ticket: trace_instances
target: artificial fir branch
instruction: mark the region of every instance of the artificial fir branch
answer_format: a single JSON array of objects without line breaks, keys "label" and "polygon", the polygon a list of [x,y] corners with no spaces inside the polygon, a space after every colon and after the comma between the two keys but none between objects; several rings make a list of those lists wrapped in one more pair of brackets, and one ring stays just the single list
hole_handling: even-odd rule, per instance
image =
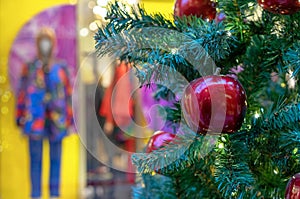
[{"label": "artificial fir branch", "polygon": [[158,171],[162,173],[170,174],[170,175],[174,174],[174,171],[180,171],[192,165],[203,157],[211,151],[213,147],[213,142],[216,136],[208,136],[198,135],[182,123],[180,131],[182,131],[186,134],[183,135],[177,134],[177,137],[171,142],[167,146],[152,152],[148,154],[140,153],[134,154],[132,158],[134,164],[138,166],[139,172],[144,173],[151,173],[154,171]]},{"label": "artificial fir branch", "polygon": [[138,186],[134,187],[133,190],[132,198],[135,199],[143,198],[144,199],[177,199],[176,192],[174,188],[173,187],[173,183],[172,179],[169,178],[161,175],[142,174],[141,176],[141,180],[142,181],[138,182]]},{"label": "artificial fir branch", "polygon": [[[193,70],[201,70],[204,64],[212,64],[207,62],[207,59],[213,58],[217,63],[229,56],[231,50],[235,44],[234,38],[229,31],[227,31],[221,23],[207,22],[195,17],[177,19],[175,25],[161,15],[148,15],[142,7],[131,8],[131,12],[120,10],[120,3],[110,4],[108,15],[109,23],[104,27],[99,29],[95,36],[97,53],[101,56],[105,54],[113,54],[118,57],[125,58],[140,65],[144,63],[163,65],[167,65],[166,71],[160,71],[160,73],[171,72],[174,68],[189,80],[192,78]],[[140,68],[137,72],[137,76],[141,78],[145,74],[151,77],[157,75],[154,70],[153,73],[149,68],[143,69],[147,71],[145,72]],[[214,70],[213,66],[210,66],[212,71]],[[204,71],[201,75],[206,75]]]},{"label": "artificial fir branch", "polygon": [[[158,99],[165,99],[175,104],[166,108],[168,122],[178,124],[182,120],[180,103],[176,97],[166,85],[170,86],[172,90],[177,88],[176,93],[182,94],[186,82],[177,82],[169,78],[177,72],[184,76],[187,82],[210,73],[216,67],[208,61],[211,56],[216,66],[221,67],[223,74],[227,74],[234,67],[241,64],[243,71],[237,75],[247,92],[248,98],[248,109],[246,118],[241,130],[231,135],[223,135],[210,153],[205,145],[209,140],[207,136],[198,135],[184,126],[181,130],[185,136],[178,136],[177,140],[166,147],[148,154],[133,154],[133,161],[143,175],[144,186],[134,188],[134,198],[269,198],[282,198],[286,183],[289,177],[300,170],[299,162],[300,154],[300,130],[299,125],[300,117],[299,92],[300,84],[299,80],[291,93],[286,86],[287,81],[284,76],[291,70],[295,79],[299,79],[300,65],[299,61],[300,53],[299,34],[300,12],[290,16],[276,15],[265,11],[255,20],[251,19],[255,14],[258,4],[251,0],[223,0],[218,2],[219,9],[226,14],[226,20],[222,23],[209,22],[193,17],[176,18],[172,21],[159,14],[149,16],[141,6],[123,9],[124,5],[117,3],[109,4],[108,24],[100,29],[95,37],[97,50],[100,55],[110,53],[122,59],[127,59],[135,65],[136,75],[139,79],[141,84],[161,83],[155,95]],[[270,80],[272,72],[276,72],[281,79],[283,86]],[[162,177],[169,180],[161,180],[160,175],[151,175],[161,167],[159,172],[170,177]],[[206,73],[201,70],[205,64],[211,66],[211,71]],[[174,176],[182,187],[174,189]],[[283,103],[276,104],[275,100],[281,95]],[[277,86],[273,91],[269,91],[271,84]],[[156,30],[146,32],[146,28]],[[195,59],[186,59],[190,57]]]},{"label": "artificial fir branch", "polygon": [[248,162],[247,158],[248,150],[246,143],[233,140],[232,142],[229,136],[223,136],[222,141],[219,146],[218,153],[217,153],[215,165],[216,165],[215,176],[215,181],[218,185],[218,188],[222,194],[225,198],[244,198],[247,194],[247,190],[251,192],[251,187],[255,182],[253,174],[248,166]]},{"label": "artificial fir branch", "polygon": [[266,118],[261,127],[269,130],[286,128],[287,127],[292,125],[290,124],[299,123],[300,121],[300,105],[299,103],[295,103],[297,104],[294,104],[282,107],[280,110],[277,110],[270,115],[270,117]]},{"label": "artificial fir branch", "polygon": [[286,65],[285,69],[293,71],[293,74],[291,74],[295,77],[299,77],[300,69],[300,41],[298,41],[293,44],[284,55],[283,58],[286,64]]}]

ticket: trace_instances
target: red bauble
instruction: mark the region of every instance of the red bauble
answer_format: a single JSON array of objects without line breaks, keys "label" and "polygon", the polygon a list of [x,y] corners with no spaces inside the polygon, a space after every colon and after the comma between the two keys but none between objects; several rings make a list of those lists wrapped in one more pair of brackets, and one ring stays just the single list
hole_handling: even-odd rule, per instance
[{"label": "red bauble", "polygon": [[285,199],[300,199],[300,173],[299,173],[295,175],[289,180],[289,181],[287,185],[285,195]]},{"label": "red bauble", "polygon": [[298,0],[258,0],[258,4],[264,9],[273,13],[278,14],[287,15],[295,13],[300,10],[300,1]]},{"label": "red bauble", "polygon": [[244,119],[247,107],[245,90],[237,79],[229,76],[223,76],[213,75],[197,79],[191,82],[189,86],[186,89],[182,101],[182,106],[184,117],[190,128],[199,133],[232,133],[240,129]]},{"label": "red bauble", "polygon": [[162,131],[158,131],[154,133],[154,134],[150,139],[146,149],[146,152],[149,153],[158,149],[162,147],[167,145],[170,142],[176,137],[176,135],[166,132]]},{"label": "red bauble", "polygon": [[209,0],[176,0],[174,11],[174,15],[179,17],[193,15],[198,17],[202,17],[203,19],[207,19],[212,20],[215,18],[216,14],[216,12],[215,3]]}]

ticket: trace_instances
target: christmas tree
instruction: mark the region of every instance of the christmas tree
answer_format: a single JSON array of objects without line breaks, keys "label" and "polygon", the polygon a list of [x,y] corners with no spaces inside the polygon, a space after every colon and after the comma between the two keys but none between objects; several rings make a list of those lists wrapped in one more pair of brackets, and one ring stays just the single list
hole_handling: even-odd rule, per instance
[{"label": "christmas tree", "polygon": [[[111,54],[131,62],[141,85],[150,87],[153,83],[157,84],[154,97],[158,100],[163,99],[170,102],[170,106],[165,107],[168,123],[172,128],[171,136],[161,139],[156,135],[149,140],[158,139],[161,146],[155,147],[148,145],[147,153],[137,153],[131,158],[141,176],[140,180],[133,189],[133,198],[207,198],[211,199],[232,198],[284,198],[287,185],[292,176],[300,172],[300,105],[299,101],[300,48],[300,7],[298,0],[285,3],[274,0],[265,1],[241,0],[220,0],[211,4],[215,11],[195,13],[177,11],[184,9],[177,0],[174,19],[158,14],[149,14],[140,6],[128,6],[118,3],[113,3],[108,6],[107,24],[99,28],[95,36],[97,51],[100,55]],[[223,98],[225,105],[223,113],[213,113],[213,106],[222,106],[222,100],[217,99],[217,105],[212,105],[213,98]],[[200,84],[216,96],[197,94]],[[299,187],[294,184],[293,194],[286,198],[300,198]],[[240,98],[247,94],[246,104],[243,100],[233,100],[232,96]],[[215,84],[223,86],[219,94]],[[233,84],[238,84],[228,93],[228,88]],[[208,78],[216,78],[209,86]],[[208,126],[201,120],[208,117]],[[215,73],[220,70],[223,77]],[[239,110],[239,114],[229,112]],[[214,109],[222,112],[222,108]],[[204,102],[205,107],[200,107]]]}]

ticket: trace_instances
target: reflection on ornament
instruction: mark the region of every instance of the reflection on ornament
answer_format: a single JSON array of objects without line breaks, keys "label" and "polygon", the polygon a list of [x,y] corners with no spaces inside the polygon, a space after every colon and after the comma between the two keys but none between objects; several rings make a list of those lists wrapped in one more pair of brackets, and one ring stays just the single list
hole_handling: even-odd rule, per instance
[{"label": "reflection on ornament", "polygon": [[229,76],[225,76],[211,75],[212,76],[207,76],[193,80],[186,89],[182,100],[183,114],[185,120],[190,128],[195,131],[202,134],[211,133],[216,133],[220,132],[225,133],[233,133],[237,131],[241,128],[246,112],[247,106],[245,90],[238,80]]},{"label": "reflection on ornament", "polygon": [[148,144],[146,148],[146,152],[148,153],[152,153],[151,152],[159,149],[168,145],[176,136],[175,134],[172,134],[168,132],[160,131],[156,131],[150,139]]},{"label": "reflection on ornament", "polygon": [[216,3],[210,0],[178,0],[175,2],[174,11],[174,15],[178,17],[194,15],[194,16],[201,17],[204,19],[211,20],[215,19],[216,15]]},{"label": "reflection on ornament", "polygon": [[300,173],[295,174],[292,178],[291,177],[287,185],[285,195],[285,199],[299,199],[300,197]]},{"label": "reflection on ornament", "polygon": [[298,0],[258,0],[258,3],[263,9],[276,14],[289,15],[298,12],[300,9],[300,1]]}]

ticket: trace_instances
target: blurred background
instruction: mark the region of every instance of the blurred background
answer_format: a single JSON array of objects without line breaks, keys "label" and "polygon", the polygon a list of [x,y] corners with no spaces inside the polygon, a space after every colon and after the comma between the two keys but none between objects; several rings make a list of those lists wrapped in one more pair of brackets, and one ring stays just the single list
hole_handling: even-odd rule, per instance
[{"label": "blurred background", "polygon": [[[36,32],[42,24],[54,27],[60,40],[57,55],[63,58],[68,62],[71,73],[70,78],[73,82],[77,82],[77,88],[75,100],[75,107],[78,112],[78,118],[79,124],[72,131],[63,141],[61,173],[61,199],[116,198],[130,198],[131,186],[134,182],[136,176],[125,171],[135,171],[129,162],[130,157],[119,154],[112,160],[115,168],[111,169],[97,160],[97,156],[105,157],[109,155],[99,149],[102,145],[95,126],[98,122],[103,123],[105,119],[100,116],[94,121],[93,112],[98,109],[105,90],[111,84],[115,62],[109,57],[98,59],[95,53],[95,43],[93,37],[98,27],[105,23],[106,11],[105,7],[109,0],[25,0],[6,1],[0,0],[0,7],[0,138],[0,199],[25,199],[30,198],[30,188],[28,142],[27,138],[23,135],[15,123],[15,93],[21,65],[33,58],[35,49],[31,46]],[[174,0],[145,0],[140,2],[136,0],[129,0],[124,3],[133,4],[142,3],[148,13],[158,12],[172,16]],[[49,149],[48,142],[44,141],[42,172],[42,187],[43,199],[49,198],[48,182],[49,176]],[[147,140],[136,141],[119,138],[114,138],[114,142],[122,147],[134,146],[134,150],[141,150]],[[98,91],[95,98],[95,87]],[[77,74],[78,81],[74,81]],[[90,146],[87,151],[86,144]],[[95,107],[90,105],[95,103]]]}]

